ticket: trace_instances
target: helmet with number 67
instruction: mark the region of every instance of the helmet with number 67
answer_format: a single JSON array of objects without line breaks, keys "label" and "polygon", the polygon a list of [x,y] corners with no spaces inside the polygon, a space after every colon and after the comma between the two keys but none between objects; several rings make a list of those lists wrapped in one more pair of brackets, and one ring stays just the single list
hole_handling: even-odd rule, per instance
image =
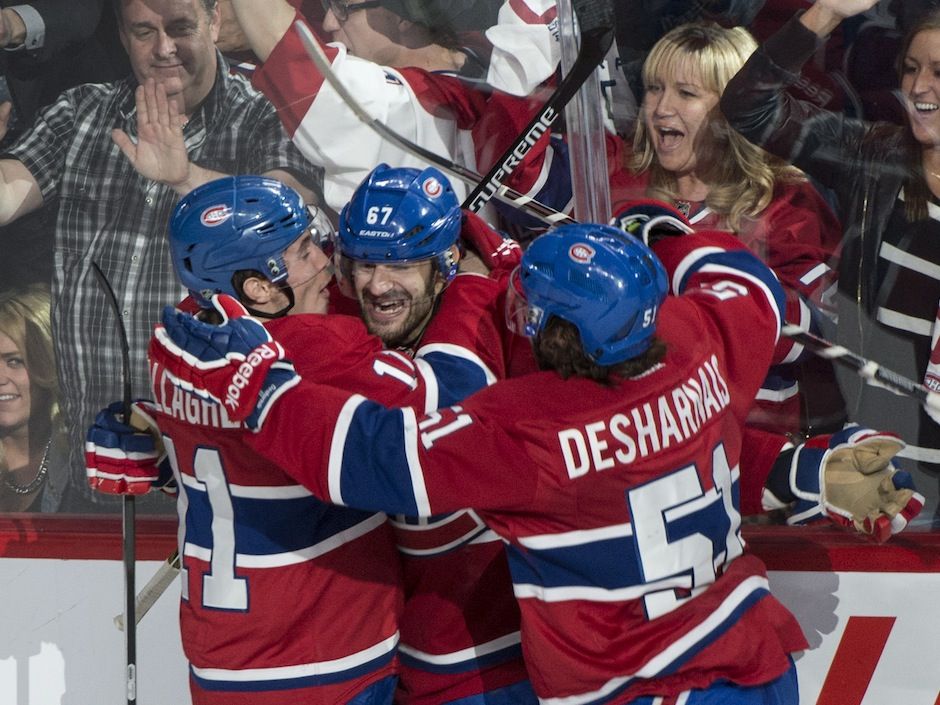
[{"label": "helmet with number 67", "polygon": [[588,224],[560,226],[536,238],[523,255],[520,266],[514,274],[510,294],[523,295],[524,306],[510,304],[509,320],[518,331],[532,337],[538,335],[553,316],[572,323],[578,329],[585,354],[599,365],[610,366],[640,355],[648,349],[655,333],[657,312],[667,292],[668,285],[666,273],[660,261],[644,243],[613,226]]},{"label": "helmet with number 67", "polygon": [[169,240],[173,264],[180,279],[201,306],[209,307],[208,299],[216,292],[239,297],[233,285],[233,275],[240,270],[256,270],[274,284],[286,283],[288,273],[283,256],[284,251],[310,228],[317,243],[329,242],[333,231],[328,220],[315,209],[309,209],[295,190],[278,181],[260,176],[242,175],[214,180],[195,189],[183,197],[174,209],[169,226]]},{"label": "helmet with number 67", "polygon": [[337,249],[342,258],[375,265],[410,263],[430,259],[436,260],[437,268],[446,282],[456,276],[457,260],[453,249],[459,238],[462,215],[460,204],[447,177],[432,166],[423,170],[403,167],[395,168],[382,164],[375,168],[356,190],[350,202],[342,210],[338,227]]}]

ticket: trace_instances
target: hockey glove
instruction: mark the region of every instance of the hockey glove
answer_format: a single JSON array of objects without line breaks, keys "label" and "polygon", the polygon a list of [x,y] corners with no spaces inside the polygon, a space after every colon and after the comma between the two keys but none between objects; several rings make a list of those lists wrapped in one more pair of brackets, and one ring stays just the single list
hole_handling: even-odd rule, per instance
[{"label": "hockey glove", "polygon": [[153,488],[159,488],[175,495],[176,486],[171,467],[162,447],[159,433],[144,406],[146,402],[133,402],[130,423],[125,423],[118,419],[123,414],[123,403],[115,402],[99,412],[94,423],[87,432],[85,448],[86,477],[90,486],[97,491],[108,494],[131,495],[145,494]]},{"label": "hockey glove", "polygon": [[491,228],[477,215],[470,213],[465,213],[461,232],[461,236],[467,247],[477,253],[492,277],[511,273],[521,262],[522,249],[518,242]]},{"label": "hockey glove", "polygon": [[816,436],[782,455],[774,466],[763,495],[763,507],[768,510],[790,507],[788,524],[803,524],[826,518],[838,524],[871,536],[878,542],[884,542],[893,534],[900,532],[922,509],[925,499],[916,491],[909,473],[897,470],[890,461],[906,444],[896,435],[859,426],[851,426],[831,435]]},{"label": "hockey glove", "polygon": [[248,315],[246,309],[235,299],[224,294],[213,296],[212,304],[224,321],[219,325],[212,325],[169,307],[164,310],[163,324],[156,327],[150,351],[152,361],[165,367],[174,383],[186,390],[222,405],[229,419],[244,422],[251,430],[258,430],[272,405],[284,391],[296,385],[300,380],[291,362],[285,360],[283,347],[273,339],[261,323]]},{"label": "hockey glove", "polygon": [[665,237],[675,236],[694,232],[693,228],[681,211],[664,202],[652,199],[643,199],[630,202],[619,211],[609,223],[640,239],[648,246]]}]

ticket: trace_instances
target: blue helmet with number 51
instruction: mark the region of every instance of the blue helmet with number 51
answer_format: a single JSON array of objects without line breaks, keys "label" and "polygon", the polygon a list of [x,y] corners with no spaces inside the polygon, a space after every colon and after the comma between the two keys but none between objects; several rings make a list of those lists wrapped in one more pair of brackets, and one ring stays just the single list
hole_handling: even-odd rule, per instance
[{"label": "blue helmet with number 51", "polygon": [[600,366],[614,365],[642,354],[649,348],[656,328],[656,316],[668,290],[667,276],[661,262],[643,242],[612,226],[589,224],[576,224],[559,227],[536,238],[524,253],[519,267],[514,274],[510,293],[524,297],[524,306],[510,304],[509,319],[516,330],[530,337],[536,336],[553,316],[571,323],[578,329],[585,354]]},{"label": "blue helmet with number 51", "polygon": [[341,210],[336,247],[340,255],[354,261],[375,264],[409,263],[434,258],[445,281],[450,281],[457,273],[457,258],[452,255],[452,248],[459,239],[462,214],[459,200],[446,176],[432,166],[423,170],[405,167],[395,168],[382,164],[375,168],[355,191],[350,202]]}]

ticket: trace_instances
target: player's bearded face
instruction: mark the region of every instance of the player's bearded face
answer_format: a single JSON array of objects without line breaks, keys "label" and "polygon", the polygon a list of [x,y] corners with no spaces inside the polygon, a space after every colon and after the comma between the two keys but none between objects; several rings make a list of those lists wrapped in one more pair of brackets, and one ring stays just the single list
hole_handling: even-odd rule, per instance
[{"label": "player's bearded face", "polygon": [[418,263],[387,265],[375,265],[359,262],[354,263],[352,269],[352,279],[364,322],[370,332],[380,337],[388,348],[403,347],[414,342],[420,335],[430,318],[436,297],[444,286],[430,259]]}]

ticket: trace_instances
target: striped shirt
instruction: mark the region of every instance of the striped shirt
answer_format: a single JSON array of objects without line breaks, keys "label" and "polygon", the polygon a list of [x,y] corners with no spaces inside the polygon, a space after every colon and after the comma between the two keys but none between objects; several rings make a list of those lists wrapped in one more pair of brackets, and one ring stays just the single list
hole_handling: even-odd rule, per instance
[{"label": "striped shirt", "polygon": [[[931,355],[931,339],[940,300],[940,205],[928,203],[928,218],[910,224],[904,213],[903,191],[896,203],[878,250],[877,277],[880,287],[875,298],[875,315],[878,325],[870,324],[860,353],[910,379],[922,381]],[[940,465],[940,426],[929,417],[918,404],[879,388],[864,386],[851,418],[872,427],[897,432],[909,445],[899,454],[926,465],[925,469],[936,470]],[[935,496],[935,480],[926,478],[919,483]]]},{"label": "striped shirt", "polygon": [[[136,140],[135,81],[132,77],[112,84],[84,84],[63,93],[54,103],[42,110],[31,128],[3,155],[20,160],[37,180],[46,206],[56,203],[53,287],[53,323],[58,369],[70,447],[70,464],[74,489],[95,504],[114,502],[87,489],[82,453],[85,431],[99,409],[122,396],[121,351],[113,312],[94,275],[91,263],[96,262],[107,276],[116,293],[130,345],[132,388],[136,395],[146,395],[149,385],[145,353],[152,329],[164,305],[177,301],[185,294],[174,274],[164,232],[178,196],[171,188],[140,176],[110,138],[112,129],[119,128]],[[229,75],[221,58],[214,87],[183,129],[185,142],[191,160],[203,167],[228,174],[262,173],[275,169],[288,170],[313,189],[322,190],[322,172],[305,161],[283,131],[272,105],[242,77]]]}]

